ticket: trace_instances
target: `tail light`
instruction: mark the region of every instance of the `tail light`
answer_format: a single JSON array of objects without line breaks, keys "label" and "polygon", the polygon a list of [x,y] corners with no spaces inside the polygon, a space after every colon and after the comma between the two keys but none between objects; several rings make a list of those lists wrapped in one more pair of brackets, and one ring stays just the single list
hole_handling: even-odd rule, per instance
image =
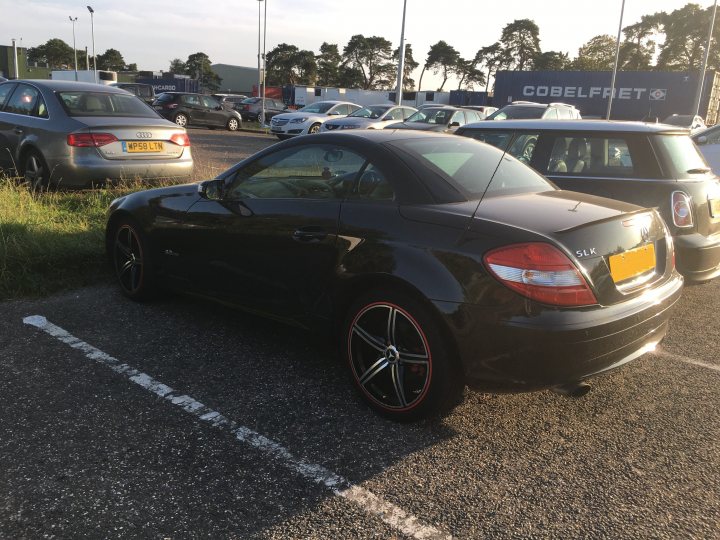
[{"label": "tail light", "polygon": [[185,133],[175,133],[170,137],[170,141],[177,145],[186,147],[190,145],[190,141],[188,135]]},{"label": "tail light", "polygon": [[693,226],[693,222],[690,197],[685,193],[681,191],[674,191],[671,196],[671,202],[673,222],[676,227],[684,228]]},{"label": "tail light", "polygon": [[80,147],[101,147],[119,140],[111,133],[76,133],[67,135],[67,143],[69,146]]},{"label": "tail light", "polygon": [[524,296],[545,304],[561,306],[579,306],[596,304],[597,300],[586,281],[577,268],[567,256],[558,249],[549,244],[541,243],[525,243],[510,245],[490,251],[485,255],[484,260],[489,271],[507,287]]}]

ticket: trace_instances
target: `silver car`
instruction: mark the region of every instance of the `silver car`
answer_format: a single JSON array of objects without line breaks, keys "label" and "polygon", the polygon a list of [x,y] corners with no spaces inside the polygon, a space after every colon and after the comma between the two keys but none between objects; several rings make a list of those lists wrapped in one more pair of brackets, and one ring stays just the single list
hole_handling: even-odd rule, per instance
[{"label": "silver car", "polygon": [[371,129],[382,129],[388,125],[400,121],[404,121],[415,113],[417,109],[405,106],[397,106],[390,104],[381,104],[377,105],[369,105],[355,111],[346,117],[338,119],[329,120],[323,123],[321,127],[321,132],[339,129],[356,129],[360,128]]},{"label": "silver car", "polygon": [[53,186],[83,187],[109,180],[128,178],[185,177],[192,173],[193,163],[188,135],[184,129],[162,118],[138,98],[120,89],[102,85],[64,81],[17,80],[0,83],[0,168],[17,171],[35,189]]}]

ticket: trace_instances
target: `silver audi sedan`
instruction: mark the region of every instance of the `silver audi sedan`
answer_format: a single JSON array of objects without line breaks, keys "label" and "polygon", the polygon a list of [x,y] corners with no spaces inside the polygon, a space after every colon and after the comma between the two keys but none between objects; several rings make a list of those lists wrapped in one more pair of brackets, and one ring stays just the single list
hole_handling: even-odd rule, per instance
[{"label": "silver audi sedan", "polygon": [[193,163],[188,136],[184,128],[162,118],[138,98],[123,90],[102,85],[66,81],[14,80],[0,83],[0,169],[14,171],[36,190],[52,186],[84,187],[110,180],[167,177],[186,177],[192,173]]}]

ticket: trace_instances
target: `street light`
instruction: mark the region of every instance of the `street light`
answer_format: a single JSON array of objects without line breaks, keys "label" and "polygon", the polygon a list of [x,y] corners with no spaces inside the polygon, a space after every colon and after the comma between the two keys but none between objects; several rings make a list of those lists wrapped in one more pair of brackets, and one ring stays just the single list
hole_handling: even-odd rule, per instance
[{"label": "street light", "polygon": [[98,83],[97,74],[97,69],[95,49],[94,32],[94,11],[92,7],[88,5],[87,8],[90,13],[91,17],[91,21],[92,43],[93,65],[94,71],[94,80],[96,84]]},{"label": "street light", "polygon": [[75,24],[78,18],[76,17],[69,16],[69,20],[71,21],[73,29],[73,43],[74,59],[75,81],[78,81],[77,58],[76,42],[75,35]]},{"label": "street light", "polygon": [[622,1],[618,31],[616,43],[615,58],[611,81],[611,85],[606,116],[606,120],[610,120],[613,98],[615,91],[615,85],[619,59],[620,43],[625,4],[625,0]]},{"label": "street light", "polygon": [[702,95],[705,76],[705,72],[707,68],[709,54],[712,41],[712,36],[715,22],[717,7],[717,0],[715,0],[713,10],[711,21],[709,28],[707,41],[705,49],[703,64],[701,70],[695,98],[692,113],[695,116],[699,115],[700,103]]},{"label": "street light", "polygon": [[399,61],[397,81],[396,101],[397,105],[401,105],[402,103],[403,81],[405,57],[405,43],[404,38],[405,26],[406,6],[407,0],[404,0],[403,14],[401,32],[399,52]]},{"label": "street light", "polygon": [[[261,3],[264,0],[258,0],[258,65],[258,80],[257,93],[258,97],[262,100],[261,87],[262,75],[261,66],[262,68],[261,59]],[[261,121],[259,116],[258,118],[258,122],[263,123],[264,117]]]},{"label": "street light", "polygon": [[263,48],[262,57],[263,61],[262,80],[263,84],[262,105],[262,117],[261,126],[265,128],[265,109],[266,87],[266,35],[267,13],[267,8],[268,0],[265,0],[264,12],[263,25]]}]

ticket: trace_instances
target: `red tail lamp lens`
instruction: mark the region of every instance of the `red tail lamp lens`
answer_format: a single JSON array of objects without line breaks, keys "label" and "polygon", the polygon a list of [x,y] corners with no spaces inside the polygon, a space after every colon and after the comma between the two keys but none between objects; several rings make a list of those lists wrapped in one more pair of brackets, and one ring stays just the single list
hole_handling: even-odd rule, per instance
[{"label": "red tail lamp lens", "polygon": [[596,304],[597,300],[586,281],[577,268],[567,256],[552,245],[543,243],[522,243],[503,247],[488,252],[483,259],[490,272],[507,287],[524,296],[545,304],[561,306],[579,306]]},{"label": "red tail lamp lens", "polygon": [[113,135],[109,133],[78,133],[76,134],[69,134],[67,137],[67,143],[69,146],[80,147],[101,147],[119,140]]},{"label": "red tail lamp lens", "polygon": [[691,202],[689,196],[683,192],[677,191],[672,193],[672,197],[671,201],[673,220],[674,225],[678,227],[690,227],[693,225],[693,221],[691,209]]},{"label": "red tail lamp lens", "polygon": [[180,146],[186,147],[190,146],[190,141],[188,135],[185,133],[177,133],[170,136],[170,141]]}]

